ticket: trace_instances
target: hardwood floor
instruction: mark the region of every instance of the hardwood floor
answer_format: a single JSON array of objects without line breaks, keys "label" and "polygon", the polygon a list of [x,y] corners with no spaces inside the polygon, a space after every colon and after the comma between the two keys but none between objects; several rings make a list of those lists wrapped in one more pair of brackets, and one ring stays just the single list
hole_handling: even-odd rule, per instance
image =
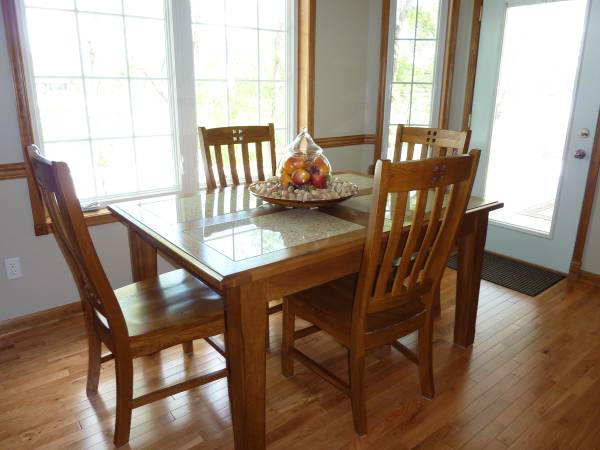
[{"label": "hardwood floor", "polygon": [[[350,403],[345,396],[297,363],[295,377],[288,379],[281,377],[279,358],[281,314],[271,316],[271,351],[267,359],[267,444],[274,449],[513,449],[600,449],[600,288],[579,284],[566,294],[561,288],[533,299],[483,281],[475,346],[465,351],[452,345],[455,273],[448,269],[442,284],[442,316],[437,320],[434,341],[434,363],[437,396],[431,401],[421,398],[416,367],[395,349],[383,348],[367,353],[367,389],[368,435],[360,438],[354,433]],[[85,395],[86,345],[82,316],[75,315],[58,322],[0,338],[0,449],[30,449],[111,448],[115,401],[114,363],[103,364],[98,396],[90,401]],[[134,410],[130,448],[187,449],[232,448],[232,439],[226,380],[221,380]],[[221,367],[224,359],[205,343],[196,342],[193,356],[183,355],[179,346],[136,361],[135,385],[135,394]],[[346,377],[346,352],[323,334],[314,334],[302,340],[297,346],[340,376]],[[412,336],[402,342],[412,347],[416,343]]]}]

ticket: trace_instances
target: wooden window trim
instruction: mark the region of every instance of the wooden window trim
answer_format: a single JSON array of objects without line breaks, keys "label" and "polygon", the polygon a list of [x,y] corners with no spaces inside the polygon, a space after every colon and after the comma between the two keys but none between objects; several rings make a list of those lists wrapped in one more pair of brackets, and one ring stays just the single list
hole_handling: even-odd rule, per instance
[{"label": "wooden window trim", "polygon": [[298,132],[306,127],[310,133],[314,135],[315,101],[315,60],[316,38],[316,0],[298,0],[297,21],[297,113],[296,119]]},{"label": "wooden window trim", "polygon": [[474,0],[473,13],[472,13],[470,45],[468,61],[467,81],[465,87],[465,95],[463,109],[463,115],[461,124],[463,130],[470,129],[473,104],[475,83],[480,37],[482,12],[483,6],[483,0]]},{"label": "wooden window trim", "polygon": [[21,48],[20,32],[17,16],[17,9],[16,0],[1,0],[7,45],[14,87],[19,128],[21,146],[27,179],[35,233],[36,236],[48,234],[49,230],[47,222],[47,216],[37,184],[32,174],[31,164],[27,152],[27,147],[35,142],[27,89],[24,60]]},{"label": "wooden window trim", "polygon": [[453,85],[455,66],[457,40],[461,1],[459,0],[450,0],[448,7],[443,66],[439,114],[438,121],[438,128],[448,129],[449,125],[451,107],[453,90]]},{"label": "wooden window trim", "polygon": [[386,93],[387,85],[388,57],[390,17],[390,0],[382,0],[382,7],[380,45],[379,72],[376,127],[375,136],[375,143],[373,157],[373,165],[381,158],[384,133]]},{"label": "wooden window trim", "polygon": [[18,163],[0,164],[0,180],[15,179],[22,178],[26,178],[26,168],[25,163],[20,162]]},{"label": "wooden window trim", "polygon": [[359,135],[341,136],[331,137],[315,138],[315,142],[320,146],[324,148],[330,148],[350,146],[376,144],[376,139],[375,135],[369,134],[361,134]]},{"label": "wooden window trim", "polygon": [[[46,235],[52,232],[51,222],[44,207],[37,183],[32,175],[31,165],[27,151],[28,146],[35,143],[33,129],[33,125],[28,94],[24,61],[22,51],[19,24],[17,16],[17,0],[0,0],[1,1],[8,53],[10,62],[15,95],[21,146],[23,157],[23,163],[3,164],[0,168],[0,179],[6,179],[27,178],[35,235],[37,236]],[[118,221],[106,208],[95,211],[84,213],[85,221],[88,226],[98,225]]]}]

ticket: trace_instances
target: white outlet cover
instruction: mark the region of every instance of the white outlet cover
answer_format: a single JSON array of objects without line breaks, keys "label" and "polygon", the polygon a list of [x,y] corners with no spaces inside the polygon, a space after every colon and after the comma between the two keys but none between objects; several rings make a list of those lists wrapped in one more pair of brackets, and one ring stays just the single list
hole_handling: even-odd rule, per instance
[{"label": "white outlet cover", "polygon": [[4,260],[7,277],[9,280],[14,279],[21,278],[22,274],[20,258],[18,256],[13,258],[8,258]]}]

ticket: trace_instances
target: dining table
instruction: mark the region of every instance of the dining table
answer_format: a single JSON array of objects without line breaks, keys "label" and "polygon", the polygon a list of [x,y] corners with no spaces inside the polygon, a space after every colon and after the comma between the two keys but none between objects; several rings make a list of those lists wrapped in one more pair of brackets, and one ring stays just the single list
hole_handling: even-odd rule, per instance
[{"label": "dining table", "polygon": [[[266,306],[268,302],[358,272],[365,242],[373,180],[373,176],[345,170],[335,176],[358,185],[358,191],[355,196],[343,202],[316,209],[290,209],[268,203],[252,194],[247,185],[238,185],[186,194],[171,195],[111,204],[108,208],[128,229],[132,274],[134,282],[157,276],[157,253],[183,268],[219,293],[224,298],[225,312],[228,385],[235,449],[265,449],[266,397],[266,345],[267,321]],[[504,205],[500,202],[473,196],[470,200],[457,239],[457,271],[454,343],[462,347],[469,347],[474,341],[480,283],[489,214]]]}]

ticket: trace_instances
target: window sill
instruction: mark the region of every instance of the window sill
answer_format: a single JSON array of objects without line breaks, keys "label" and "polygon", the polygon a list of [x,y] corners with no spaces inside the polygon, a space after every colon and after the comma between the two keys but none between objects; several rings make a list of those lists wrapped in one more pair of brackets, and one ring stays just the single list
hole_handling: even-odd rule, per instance
[{"label": "window sill", "polygon": [[[103,208],[98,210],[85,212],[83,213],[84,217],[85,223],[88,227],[117,222],[118,220],[107,208]],[[46,224],[42,226],[36,226],[36,235],[44,235],[48,234],[53,233],[51,218],[50,220],[49,216],[46,220]]]}]

